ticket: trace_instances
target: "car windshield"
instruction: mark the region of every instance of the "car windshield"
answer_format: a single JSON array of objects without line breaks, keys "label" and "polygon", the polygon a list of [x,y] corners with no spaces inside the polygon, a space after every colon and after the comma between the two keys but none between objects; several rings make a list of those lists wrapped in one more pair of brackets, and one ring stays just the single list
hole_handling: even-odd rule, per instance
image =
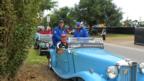
[{"label": "car windshield", "polygon": [[39,35],[40,41],[44,41],[51,42],[52,40],[52,35],[46,34],[41,34]]},{"label": "car windshield", "polygon": [[101,38],[87,37],[77,37],[79,38],[75,37],[70,37],[69,39],[68,37],[69,48],[88,48],[86,47],[91,48],[103,48],[103,40]]}]

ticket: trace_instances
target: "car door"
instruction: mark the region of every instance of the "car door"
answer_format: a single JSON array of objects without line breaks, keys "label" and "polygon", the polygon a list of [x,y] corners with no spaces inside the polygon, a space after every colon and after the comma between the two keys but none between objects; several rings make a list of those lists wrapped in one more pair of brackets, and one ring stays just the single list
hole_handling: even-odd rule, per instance
[{"label": "car door", "polygon": [[58,68],[63,72],[68,72],[69,70],[69,65],[68,52],[65,50],[66,51],[62,54],[58,54],[56,55],[57,61],[57,68]]}]

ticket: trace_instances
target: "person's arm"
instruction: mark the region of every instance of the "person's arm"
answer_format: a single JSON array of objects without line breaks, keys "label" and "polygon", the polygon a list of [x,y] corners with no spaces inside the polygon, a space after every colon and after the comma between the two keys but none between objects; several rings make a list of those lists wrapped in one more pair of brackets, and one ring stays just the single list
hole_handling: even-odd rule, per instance
[{"label": "person's arm", "polygon": [[74,37],[76,37],[75,30],[73,36]]},{"label": "person's arm", "polygon": [[62,43],[60,42],[58,43],[57,44],[57,48],[56,46],[57,49],[56,50],[57,54],[63,54],[64,52],[63,48],[61,48],[60,44]]},{"label": "person's arm", "polygon": [[83,35],[84,37],[88,37],[89,35],[88,36],[88,31],[85,29],[84,28]]},{"label": "person's arm", "polygon": [[57,49],[61,48],[60,47],[61,42],[58,42],[57,45]]},{"label": "person's arm", "polygon": [[61,38],[58,33],[58,30],[56,28],[53,32],[54,39],[55,38],[58,40],[62,39]]},{"label": "person's arm", "polygon": [[76,37],[77,37],[77,33],[75,29],[74,32],[73,36]]}]

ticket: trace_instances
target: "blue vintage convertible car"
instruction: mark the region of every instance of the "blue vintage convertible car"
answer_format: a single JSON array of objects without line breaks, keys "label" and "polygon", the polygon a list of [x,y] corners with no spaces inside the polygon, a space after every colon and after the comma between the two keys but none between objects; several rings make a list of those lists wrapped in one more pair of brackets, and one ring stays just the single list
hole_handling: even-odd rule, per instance
[{"label": "blue vintage convertible car", "polygon": [[50,61],[51,65],[51,67],[56,74],[63,79],[79,78],[75,80],[82,81],[144,81],[144,63],[139,64],[130,60],[128,60],[124,58],[111,53],[112,52],[107,51],[104,49],[102,40],[98,38],[68,38],[69,48],[64,50],[66,51],[62,54],[58,54],[56,53],[56,49],[51,49],[50,51],[51,57]]}]

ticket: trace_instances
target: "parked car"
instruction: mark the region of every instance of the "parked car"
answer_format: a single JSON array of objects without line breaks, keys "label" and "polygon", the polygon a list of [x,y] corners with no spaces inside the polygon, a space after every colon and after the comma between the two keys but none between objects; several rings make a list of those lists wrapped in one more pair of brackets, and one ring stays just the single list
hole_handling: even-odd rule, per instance
[{"label": "parked car", "polygon": [[51,57],[50,61],[50,65],[53,70],[60,78],[65,79],[78,78],[75,80],[82,81],[144,81],[144,63],[139,64],[130,60],[124,58],[116,55],[117,54],[112,54],[112,53],[104,49],[104,47],[102,39],[96,38],[69,38],[68,40],[69,48],[64,50],[64,53],[62,54],[57,54],[56,49],[51,49],[50,52]]},{"label": "parked car", "polygon": [[52,32],[50,27],[46,27],[46,28],[43,26],[38,26],[37,28],[37,32],[35,34],[34,40],[35,40],[34,44],[34,48],[37,49],[39,49],[39,54],[42,55],[48,55],[49,53],[49,49],[52,45]]},{"label": "parked car", "polygon": [[49,54],[49,50],[52,45],[52,36],[48,34],[39,34],[39,38],[37,42],[37,44],[39,48],[39,54],[42,55],[48,55]]}]

